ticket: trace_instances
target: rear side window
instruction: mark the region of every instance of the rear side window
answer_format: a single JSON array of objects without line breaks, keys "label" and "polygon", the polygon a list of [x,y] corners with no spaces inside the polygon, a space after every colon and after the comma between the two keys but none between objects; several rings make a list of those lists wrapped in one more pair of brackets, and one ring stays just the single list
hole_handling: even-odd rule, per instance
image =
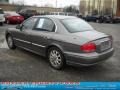
[{"label": "rear side window", "polygon": [[20,16],[18,13],[12,12],[5,12],[5,16]]},{"label": "rear side window", "polygon": [[19,14],[12,12],[14,13],[10,13],[11,16],[21,16]]},{"label": "rear side window", "polygon": [[2,9],[0,9],[0,14],[4,14],[4,13]]},{"label": "rear side window", "polygon": [[55,26],[54,22],[50,19],[44,18],[40,18],[36,27],[37,30],[43,31],[47,31],[51,32],[55,31]]},{"label": "rear side window", "polygon": [[83,20],[78,18],[73,18],[75,19],[66,19],[62,20],[63,25],[65,26],[67,30],[71,33],[81,32],[86,31],[93,30],[92,26],[88,24],[88,23]]}]

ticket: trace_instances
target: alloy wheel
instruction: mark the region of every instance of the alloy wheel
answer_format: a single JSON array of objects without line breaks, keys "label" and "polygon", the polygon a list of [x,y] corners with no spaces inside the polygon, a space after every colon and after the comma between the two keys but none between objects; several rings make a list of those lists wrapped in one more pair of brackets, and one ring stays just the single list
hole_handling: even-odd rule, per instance
[{"label": "alloy wheel", "polygon": [[63,68],[65,64],[64,56],[63,55],[61,51],[57,48],[52,48],[49,50],[48,59],[49,61],[51,66],[55,69],[59,70]]},{"label": "alloy wheel", "polygon": [[55,50],[53,50],[50,52],[50,56],[49,59],[51,63],[54,67],[56,67],[60,66],[62,59],[61,61],[61,56],[59,52]]}]

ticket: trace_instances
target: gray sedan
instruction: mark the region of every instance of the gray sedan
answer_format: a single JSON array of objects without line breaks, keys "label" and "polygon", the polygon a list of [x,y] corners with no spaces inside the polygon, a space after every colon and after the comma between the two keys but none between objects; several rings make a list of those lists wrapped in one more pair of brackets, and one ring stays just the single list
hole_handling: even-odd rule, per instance
[{"label": "gray sedan", "polygon": [[61,69],[67,64],[72,65],[76,65],[81,66],[79,65],[85,66],[89,66],[94,65],[107,59],[113,55],[114,50],[112,46],[112,36],[96,31],[95,31],[93,27],[83,20],[76,17],[66,16],[56,16],[52,15],[50,16],[34,16],[28,19],[21,24],[19,25],[15,28],[10,28],[7,30],[6,31],[6,40],[10,49],[14,49],[17,47],[19,47],[43,56],[47,57],[50,64],[54,69]]}]

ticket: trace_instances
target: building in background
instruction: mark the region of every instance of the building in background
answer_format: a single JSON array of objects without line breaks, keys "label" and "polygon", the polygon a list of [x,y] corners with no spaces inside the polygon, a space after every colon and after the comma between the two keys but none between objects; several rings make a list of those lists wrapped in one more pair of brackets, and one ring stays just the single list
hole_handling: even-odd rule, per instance
[{"label": "building in background", "polygon": [[86,8],[86,0],[81,0],[80,3],[80,12],[81,14],[85,14]]},{"label": "building in background", "polygon": [[88,15],[91,14],[89,15],[93,14],[108,15],[108,14],[111,15],[119,15],[120,17],[120,0],[81,0],[80,3],[80,13],[82,13],[84,15]]},{"label": "building in background", "polygon": [[118,0],[117,5],[117,10],[116,15],[119,16],[120,16],[120,0]]},{"label": "building in background", "polygon": [[9,0],[0,0],[0,4],[8,4],[9,2]]},{"label": "building in background", "polygon": [[[64,9],[60,8],[46,7],[40,7],[32,6],[24,5],[26,6],[22,6],[22,9],[26,9],[35,10],[38,12],[43,12],[41,13],[46,12],[46,13],[49,12],[63,12],[63,10]],[[17,12],[19,8],[21,8],[21,5],[7,4],[1,4],[0,2],[0,8],[1,8],[5,11],[16,11]]]}]

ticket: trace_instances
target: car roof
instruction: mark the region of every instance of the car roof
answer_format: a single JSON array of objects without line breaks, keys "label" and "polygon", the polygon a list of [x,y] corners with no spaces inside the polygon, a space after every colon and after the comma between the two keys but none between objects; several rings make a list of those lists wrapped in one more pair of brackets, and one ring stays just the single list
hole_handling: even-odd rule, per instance
[{"label": "car roof", "polygon": [[78,18],[74,16],[70,16],[58,15],[40,15],[38,16],[33,16],[36,17],[46,17],[50,18],[63,19],[67,19],[74,18]]},{"label": "car roof", "polygon": [[5,11],[5,13],[15,13],[17,12],[11,11]]},{"label": "car roof", "polygon": [[20,15],[18,13],[11,11],[6,11],[3,13],[7,14],[16,15]]}]

